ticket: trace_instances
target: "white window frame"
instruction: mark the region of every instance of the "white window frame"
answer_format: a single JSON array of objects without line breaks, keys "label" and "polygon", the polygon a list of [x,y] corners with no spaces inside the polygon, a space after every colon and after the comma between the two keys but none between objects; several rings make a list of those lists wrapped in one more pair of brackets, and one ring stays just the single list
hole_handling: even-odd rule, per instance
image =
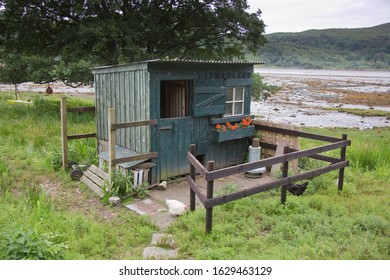
[{"label": "white window frame", "polygon": [[[226,100],[226,104],[232,104],[232,113],[230,114],[225,113],[225,116],[230,116],[243,115],[244,113],[245,92],[245,87],[230,87],[228,88],[229,90],[232,89],[233,91],[233,100]],[[236,98],[236,90],[238,89],[242,89],[242,99],[238,100]],[[236,103],[242,103],[241,112],[237,112],[235,111],[235,107]]]}]

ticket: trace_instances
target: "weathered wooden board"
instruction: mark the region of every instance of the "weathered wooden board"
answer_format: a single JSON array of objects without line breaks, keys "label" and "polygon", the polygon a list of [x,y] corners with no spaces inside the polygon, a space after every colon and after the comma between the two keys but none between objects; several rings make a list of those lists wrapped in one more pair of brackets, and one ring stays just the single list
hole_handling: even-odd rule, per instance
[{"label": "weathered wooden board", "polygon": [[84,173],[83,171],[83,176],[79,179],[101,198],[105,195],[104,190],[103,191],[106,182],[109,178],[108,174],[104,172],[104,171],[93,165],[91,165]]}]

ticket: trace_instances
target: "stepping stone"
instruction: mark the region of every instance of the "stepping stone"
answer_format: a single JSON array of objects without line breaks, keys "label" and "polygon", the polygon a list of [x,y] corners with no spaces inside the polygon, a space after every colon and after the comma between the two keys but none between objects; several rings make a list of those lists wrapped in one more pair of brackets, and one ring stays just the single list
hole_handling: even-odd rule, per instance
[{"label": "stepping stone", "polygon": [[159,247],[151,246],[153,247],[146,247],[143,252],[143,259],[145,260],[152,259],[159,260],[172,259],[176,259],[178,255],[178,249],[166,249]]},{"label": "stepping stone", "polygon": [[172,249],[176,248],[176,243],[173,237],[173,235],[169,234],[158,233],[154,233],[152,236],[152,238],[151,245],[166,248],[172,248]]},{"label": "stepping stone", "polygon": [[163,206],[155,202],[150,199],[143,199],[145,200],[140,200],[130,204],[126,205],[127,208],[141,215],[148,215],[168,210]]}]

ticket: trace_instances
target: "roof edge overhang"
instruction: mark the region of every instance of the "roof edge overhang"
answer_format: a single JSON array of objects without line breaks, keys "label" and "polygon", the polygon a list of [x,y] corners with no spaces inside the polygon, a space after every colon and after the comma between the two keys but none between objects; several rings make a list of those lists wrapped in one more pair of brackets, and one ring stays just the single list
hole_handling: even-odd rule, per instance
[{"label": "roof edge overhang", "polygon": [[135,62],[124,64],[113,65],[105,66],[101,66],[92,68],[90,69],[94,72],[101,70],[113,68],[119,68],[132,66],[141,69],[146,69],[148,64],[163,63],[171,63],[186,64],[184,63],[191,64],[219,64],[252,65],[263,65],[267,63],[259,61],[253,61],[231,60],[227,61],[221,60],[202,60],[180,59],[173,59],[167,58],[165,59],[154,59],[137,62]]}]

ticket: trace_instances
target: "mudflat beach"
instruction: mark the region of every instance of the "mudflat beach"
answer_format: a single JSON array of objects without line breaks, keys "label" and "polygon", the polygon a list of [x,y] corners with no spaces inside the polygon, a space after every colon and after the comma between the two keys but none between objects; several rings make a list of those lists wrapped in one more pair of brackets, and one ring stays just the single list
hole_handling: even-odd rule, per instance
[{"label": "mudflat beach", "polygon": [[264,77],[264,83],[280,86],[280,90],[265,101],[252,102],[251,113],[262,119],[280,123],[288,123],[301,126],[328,127],[344,127],[364,129],[371,129],[375,127],[381,127],[390,126],[390,120],[385,116],[364,116],[343,112],[352,109],[375,111],[390,112],[390,71],[317,70],[311,69],[290,69],[258,68],[254,71]]}]

